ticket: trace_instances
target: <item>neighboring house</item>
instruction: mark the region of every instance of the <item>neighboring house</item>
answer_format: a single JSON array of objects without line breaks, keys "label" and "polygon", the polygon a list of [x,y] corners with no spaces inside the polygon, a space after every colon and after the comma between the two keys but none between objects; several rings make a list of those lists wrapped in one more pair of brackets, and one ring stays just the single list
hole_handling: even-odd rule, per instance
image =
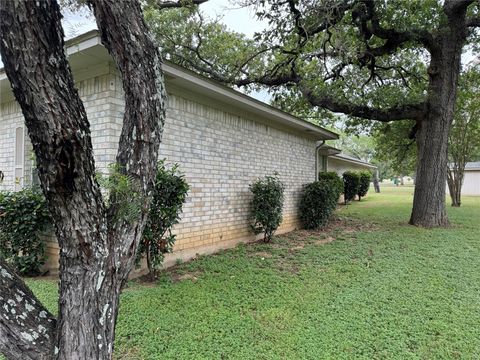
[{"label": "neighboring house", "polygon": [[[465,167],[464,179],[462,187],[462,195],[480,196],[480,162],[468,162]],[[449,193],[448,184],[446,188],[447,193]]]},{"label": "neighboring house", "polygon": [[330,171],[335,172],[341,176],[346,170],[350,171],[369,170],[373,172],[376,171],[377,167],[367,162],[363,161],[351,156],[346,155],[341,153],[341,150],[328,145],[324,145],[320,147],[319,152],[320,157],[319,164],[319,171]]},{"label": "neighboring house", "polygon": [[[315,180],[318,164],[317,143],[339,138],[337,134],[288,114],[192,72],[170,64],[164,64],[167,91],[169,95],[167,117],[159,155],[171,163],[178,163],[190,186],[190,190],[181,221],[175,228],[177,239],[173,253],[166,257],[166,266],[178,259],[188,259],[199,253],[208,253],[256,238],[250,230],[249,205],[251,197],[249,186],[256,178],[278,172],[280,179],[286,184],[283,220],[278,233],[289,231],[299,227],[297,207],[302,186]],[[66,49],[79,93],[84,103],[90,123],[96,167],[104,173],[109,165],[114,162],[123,119],[124,99],[121,80],[112,59],[102,45],[97,31],[91,31],[67,42]],[[0,190],[17,190],[35,181],[32,147],[27,134],[20,108],[14,99],[5,72],[0,69],[0,170],[5,175]],[[50,265],[54,267],[59,248],[52,242],[49,246]]]}]

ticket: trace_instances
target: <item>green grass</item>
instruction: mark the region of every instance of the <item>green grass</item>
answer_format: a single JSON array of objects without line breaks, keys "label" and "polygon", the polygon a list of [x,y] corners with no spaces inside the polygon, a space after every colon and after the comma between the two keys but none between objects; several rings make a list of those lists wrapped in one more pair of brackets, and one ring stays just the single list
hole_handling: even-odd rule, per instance
[{"label": "green grass", "polygon": [[[155,286],[131,282],[123,294],[117,330],[116,359],[417,359],[480,359],[480,198],[465,198],[461,208],[448,208],[452,228],[427,230],[407,225],[414,188],[385,188],[381,194],[370,194],[360,202],[340,207],[337,220],[324,232],[298,232],[276,237],[271,245],[256,244],[240,246],[217,255],[201,257],[195,261],[179,265],[172,271],[166,272]],[[42,301],[54,312],[56,305],[56,284],[50,281],[28,280],[30,285]]]}]

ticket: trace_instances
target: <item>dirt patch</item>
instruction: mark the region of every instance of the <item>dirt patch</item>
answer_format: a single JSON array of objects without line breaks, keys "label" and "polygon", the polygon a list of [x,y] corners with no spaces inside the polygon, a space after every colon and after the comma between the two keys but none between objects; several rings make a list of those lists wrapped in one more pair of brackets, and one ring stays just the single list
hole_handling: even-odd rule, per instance
[{"label": "dirt patch", "polygon": [[335,231],[345,233],[355,233],[361,231],[374,231],[380,229],[376,224],[365,222],[358,220],[345,217],[344,218],[338,217],[333,219],[324,227],[323,232],[330,232]]},{"label": "dirt patch", "polygon": [[117,360],[130,360],[139,359],[140,357],[140,352],[138,348],[136,347],[130,347],[124,351],[116,356],[114,358]]},{"label": "dirt patch", "polygon": [[299,250],[304,249],[305,245],[304,247],[304,244],[299,244],[301,245],[294,246],[290,248],[289,249],[290,252],[293,252]]},{"label": "dirt patch", "polygon": [[330,236],[329,236],[326,238],[317,240],[313,243],[316,245],[321,245],[333,242],[335,239],[334,237]]},{"label": "dirt patch", "polygon": [[249,255],[253,257],[267,258],[271,258],[274,256],[271,253],[262,251],[258,251],[260,252],[255,252],[251,254]]},{"label": "dirt patch", "polygon": [[282,260],[278,262],[277,262],[275,266],[275,268],[279,270],[280,271],[287,272],[293,274],[298,274],[300,271],[300,267],[297,265],[293,263],[286,260]]},{"label": "dirt patch", "polygon": [[178,282],[188,280],[195,282],[199,279],[202,273],[203,272],[197,271],[193,271],[195,272],[189,272],[181,274],[175,272],[171,274],[171,278],[173,282]]},{"label": "dirt patch", "polygon": [[201,277],[203,271],[190,271],[190,272],[179,269],[179,266],[173,266],[173,267],[159,272],[158,277],[154,278],[148,274],[143,275],[136,278],[131,281],[132,283],[141,285],[145,287],[153,287],[157,286],[160,279],[165,277],[173,282],[179,282],[183,281],[188,280],[195,282]]}]

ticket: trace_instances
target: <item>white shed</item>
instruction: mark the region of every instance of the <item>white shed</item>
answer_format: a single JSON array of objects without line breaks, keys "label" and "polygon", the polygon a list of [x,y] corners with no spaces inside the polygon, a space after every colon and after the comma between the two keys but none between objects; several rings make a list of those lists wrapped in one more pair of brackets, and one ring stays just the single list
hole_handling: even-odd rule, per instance
[{"label": "white shed", "polygon": [[470,162],[466,164],[465,171],[464,182],[462,186],[462,195],[469,195],[480,196],[480,162]]}]

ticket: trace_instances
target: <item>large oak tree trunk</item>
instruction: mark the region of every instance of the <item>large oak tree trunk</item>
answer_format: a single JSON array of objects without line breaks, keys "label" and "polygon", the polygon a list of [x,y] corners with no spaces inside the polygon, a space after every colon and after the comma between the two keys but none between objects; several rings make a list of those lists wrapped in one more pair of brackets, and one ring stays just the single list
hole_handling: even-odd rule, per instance
[{"label": "large oak tree trunk", "polygon": [[445,204],[448,159],[447,155],[448,147],[448,137],[452,123],[454,114],[457,90],[457,84],[460,71],[461,59],[461,52],[465,37],[464,19],[465,15],[464,10],[448,12],[446,8],[446,13],[449,19],[449,29],[439,35],[438,44],[431,50],[431,61],[428,71],[429,75],[428,104],[427,115],[423,120],[418,122],[417,141],[418,158],[417,159],[416,180],[413,206],[410,220],[410,224],[426,227],[440,227],[449,225]]},{"label": "large oak tree trunk", "polygon": [[112,188],[110,207],[105,205],[96,179],[89,125],[84,107],[78,95],[64,51],[64,36],[60,21],[61,15],[56,1],[5,0],[0,2],[1,34],[0,50],[15,97],[20,104],[35,153],[42,187],[55,223],[55,229],[60,248],[59,316],[56,322],[5,264],[0,263],[1,278],[0,289],[9,289],[0,302],[10,304],[9,311],[19,312],[34,305],[34,310],[26,313],[27,320],[21,322],[0,309],[0,350],[13,359],[47,358],[70,359],[110,359],[112,354],[120,292],[134,263],[135,254],[145,223],[165,114],[165,92],[159,52],[149,36],[137,1],[91,0],[104,44],[112,55],[121,73],[125,92],[125,112],[117,159],[119,172],[131,181],[133,198],[127,200],[138,202],[138,212],[121,217],[123,197]]}]

